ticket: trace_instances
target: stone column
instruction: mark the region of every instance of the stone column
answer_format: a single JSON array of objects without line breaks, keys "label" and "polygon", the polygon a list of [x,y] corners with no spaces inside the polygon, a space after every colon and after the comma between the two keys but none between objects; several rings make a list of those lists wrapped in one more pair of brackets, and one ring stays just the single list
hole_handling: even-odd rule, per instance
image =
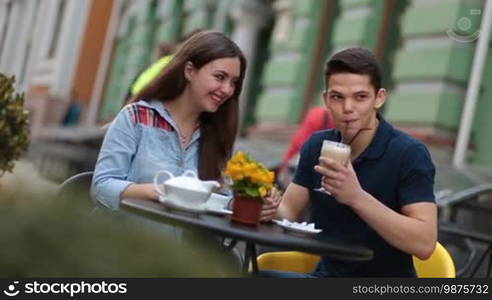
[{"label": "stone column", "polygon": [[248,66],[240,99],[240,117],[239,124],[241,129],[249,98],[249,85],[251,76],[256,76],[250,72],[252,72],[252,67],[255,63],[255,59],[254,55],[256,50],[258,38],[261,29],[267,25],[270,20],[274,15],[273,10],[270,5],[264,3],[258,0],[243,0],[231,8],[231,16],[235,23],[234,30],[232,34],[232,38],[242,50],[247,60]]}]

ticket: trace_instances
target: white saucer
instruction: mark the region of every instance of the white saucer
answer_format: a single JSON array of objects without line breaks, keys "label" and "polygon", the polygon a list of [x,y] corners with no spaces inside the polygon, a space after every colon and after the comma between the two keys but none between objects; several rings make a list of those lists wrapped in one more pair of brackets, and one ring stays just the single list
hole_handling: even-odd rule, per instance
[{"label": "white saucer", "polygon": [[229,215],[233,214],[231,210],[226,209],[226,207],[231,198],[230,196],[227,196],[215,193],[212,193],[210,197],[205,204],[206,210],[211,213],[222,215]]},{"label": "white saucer", "polygon": [[199,206],[200,207],[195,207],[193,208],[180,205],[168,200],[165,198],[161,196],[159,198],[160,203],[164,204],[163,205],[172,209],[188,212],[193,213],[202,213],[207,211],[207,209],[205,205]]},{"label": "white saucer", "polygon": [[207,206],[206,211],[214,214],[225,215],[232,215],[232,211],[224,208],[220,209],[208,207]]},{"label": "white saucer", "polygon": [[322,229],[317,229],[311,224],[306,224],[305,222],[301,223],[295,222],[291,222],[285,219],[283,220],[275,220],[274,218],[273,222],[283,228],[288,232],[298,234],[312,236],[322,232]]}]

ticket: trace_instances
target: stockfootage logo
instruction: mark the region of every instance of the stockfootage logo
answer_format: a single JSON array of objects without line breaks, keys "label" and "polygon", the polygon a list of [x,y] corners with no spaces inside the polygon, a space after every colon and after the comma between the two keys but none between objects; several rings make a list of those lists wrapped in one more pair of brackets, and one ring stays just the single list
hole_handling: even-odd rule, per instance
[{"label": "stockfootage logo", "polygon": [[[448,29],[447,34],[452,40],[463,43],[467,43],[472,42],[479,38],[480,34],[480,30],[476,30],[475,32],[468,34],[464,34],[460,33],[453,29]],[[473,24],[471,19],[467,17],[462,17],[457,20],[456,28],[462,32],[468,32],[472,28]],[[470,16],[481,15],[481,9],[470,9]]]},{"label": "stockfootage logo", "polygon": [[15,296],[19,294],[19,291],[17,290],[15,285],[19,283],[19,281],[14,281],[14,284],[10,284],[7,289],[3,291],[5,295],[10,296],[10,297]]}]

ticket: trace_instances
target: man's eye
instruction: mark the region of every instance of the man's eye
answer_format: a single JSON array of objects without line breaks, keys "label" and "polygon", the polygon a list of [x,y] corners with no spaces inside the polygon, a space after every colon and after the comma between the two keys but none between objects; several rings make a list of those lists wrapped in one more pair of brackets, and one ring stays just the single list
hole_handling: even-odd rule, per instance
[{"label": "man's eye", "polygon": [[336,100],[340,100],[343,98],[339,95],[331,95],[331,99]]},{"label": "man's eye", "polygon": [[367,95],[359,95],[355,98],[357,98],[357,100],[361,100],[361,101],[366,99],[367,97]]}]

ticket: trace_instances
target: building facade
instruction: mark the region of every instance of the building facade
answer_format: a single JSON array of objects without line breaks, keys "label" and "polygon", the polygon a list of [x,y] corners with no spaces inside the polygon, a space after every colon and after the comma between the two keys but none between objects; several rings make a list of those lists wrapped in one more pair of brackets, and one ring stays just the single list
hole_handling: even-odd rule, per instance
[{"label": "building facade", "polygon": [[[241,121],[243,132],[253,135],[268,134],[273,137],[288,139],[310,106],[322,104],[321,93],[324,88],[323,73],[324,62],[335,51],[353,46],[362,46],[373,50],[383,67],[385,85],[389,91],[389,98],[384,111],[385,118],[421,139],[453,149],[461,123],[461,116],[484,12],[485,0],[203,0],[107,0],[103,1],[53,0],[0,0],[0,71],[16,75],[20,86],[29,96],[29,106],[45,115],[38,123],[43,126],[60,124],[60,117],[51,117],[52,112],[65,112],[75,98],[81,107],[79,128],[90,128],[109,122],[126,102],[129,88],[136,76],[156,58],[155,47],[163,41],[174,41],[196,29],[211,29],[224,32],[239,44],[247,56],[249,66],[241,102]],[[492,81],[492,51],[489,51],[473,123],[467,162],[492,168],[492,140],[488,138],[488,131],[492,129],[492,86],[487,83]]]}]

